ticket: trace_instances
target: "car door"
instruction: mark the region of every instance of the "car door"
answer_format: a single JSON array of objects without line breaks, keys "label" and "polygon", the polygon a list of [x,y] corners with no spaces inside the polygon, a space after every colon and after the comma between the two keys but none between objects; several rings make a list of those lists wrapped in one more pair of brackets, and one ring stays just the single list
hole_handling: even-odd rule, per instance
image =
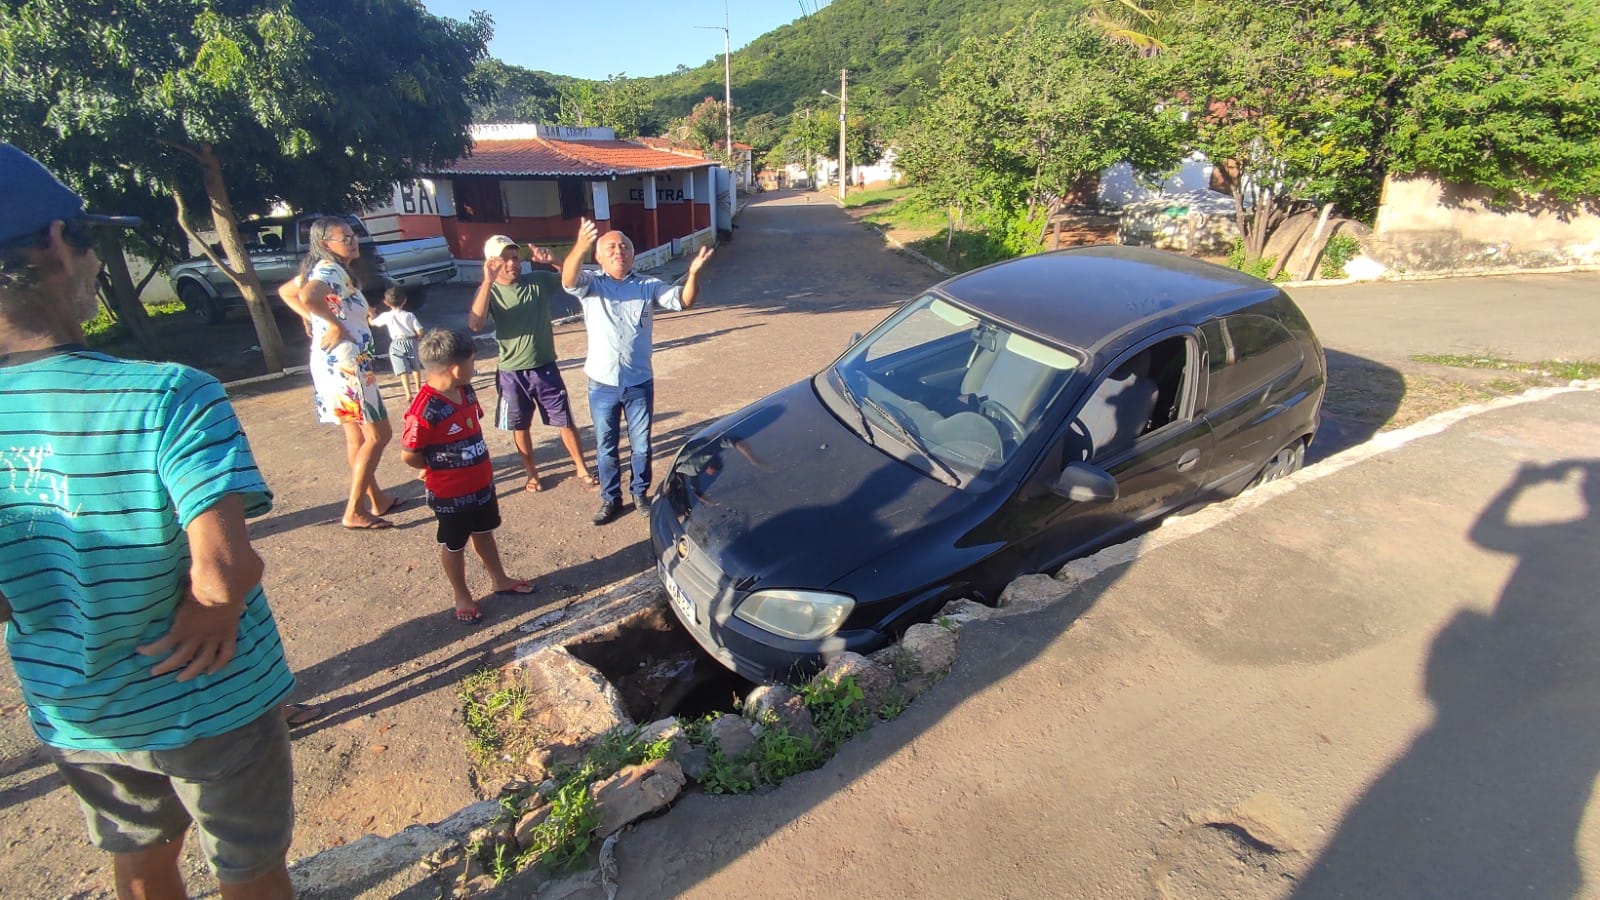
[{"label": "car door", "polygon": [[285,226],[270,226],[262,228],[258,235],[256,248],[252,249],[251,256],[259,278],[264,286],[272,287],[292,279],[297,272],[297,259],[286,245]]},{"label": "car door", "polygon": [[1286,402],[1291,395],[1291,388],[1304,362],[1304,354],[1294,335],[1273,317],[1249,310],[1205,322],[1201,330],[1206,347],[1209,392],[1203,413],[1215,436],[1216,448],[1203,487],[1224,497],[1241,490],[1273,455],[1294,437]]},{"label": "car door", "polygon": [[[1074,557],[1124,537],[1140,525],[1187,504],[1197,495],[1201,477],[1209,470],[1212,441],[1210,425],[1199,413],[1199,398],[1204,379],[1200,338],[1191,328],[1166,332],[1120,356],[1100,372],[1072,413],[1038,471],[1019,494],[1014,522],[1023,526],[1013,537],[1020,547],[1025,570],[1049,570]],[[1117,498],[1104,501],[1075,501],[1049,490],[1065,465],[1079,461],[1104,470],[1117,480]]]}]

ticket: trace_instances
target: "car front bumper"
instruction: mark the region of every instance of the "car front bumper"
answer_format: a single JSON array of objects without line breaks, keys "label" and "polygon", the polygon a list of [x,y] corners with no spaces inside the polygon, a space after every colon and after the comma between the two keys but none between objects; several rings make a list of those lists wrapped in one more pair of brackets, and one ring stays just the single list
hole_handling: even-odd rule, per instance
[{"label": "car front bumper", "polygon": [[658,571],[674,614],[702,649],[722,665],[748,680],[763,683],[796,683],[815,673],[830,659],[845,651],[868,653],[887,643],[884,637],[874,630],[844,631],[819,641],[800,641],[774,634],[733,615],[733,610],[747,593],[736,589],[718,565],[685,535],[664,498],[658,498],[651,509],[652,544]]}]

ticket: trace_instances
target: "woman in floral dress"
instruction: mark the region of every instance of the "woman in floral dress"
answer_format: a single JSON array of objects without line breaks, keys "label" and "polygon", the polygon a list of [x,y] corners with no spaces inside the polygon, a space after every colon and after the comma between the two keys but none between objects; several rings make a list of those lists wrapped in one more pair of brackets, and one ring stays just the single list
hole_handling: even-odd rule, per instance
[{"label": "woman in floral dress", "polygon": [[[372,529],[392,527],[382,516],[394,508],[399,501],[379,488],[374,476],[384,448],[392,438],[392,429],[378,387],[372,362],[375,346],[368,322],[368,305],[348,267],[359,255],[359,240],[345,218],[320,217],[311,224],[308,255],[302,263],[298,290],[284,289],[279,294],[311,324],[310,368],[320,422],[341,425],[345,435],[351,478],[350,492],[342,520],[347,529]],[[362,498],[368,501],[369,509],[362,509]]]}]

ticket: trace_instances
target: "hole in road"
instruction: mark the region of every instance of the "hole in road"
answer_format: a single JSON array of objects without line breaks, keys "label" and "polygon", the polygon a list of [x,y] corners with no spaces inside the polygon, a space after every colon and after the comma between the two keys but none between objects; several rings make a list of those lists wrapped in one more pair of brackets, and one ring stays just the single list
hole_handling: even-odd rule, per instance
[{"label": "hole in road", "polygon": [[736,700],[746,695],[755,685],[728,670],[706,655],[663,604],[633,614],[619,621],[614,628],[566,646],[568,653],[599,670],[618,690],[630,718],[642,725],[670,715],[690,720],[714,712],[733,712]]}]

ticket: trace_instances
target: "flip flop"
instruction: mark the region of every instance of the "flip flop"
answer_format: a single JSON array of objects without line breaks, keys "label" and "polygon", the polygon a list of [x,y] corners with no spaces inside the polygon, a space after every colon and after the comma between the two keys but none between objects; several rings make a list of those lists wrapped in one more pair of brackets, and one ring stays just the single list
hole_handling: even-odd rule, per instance
[{"label": "flip flop", "polygon": [[388,507],[380,512],[375,510],[374,515],[381,518],[403,507],[409,501],[405,498],[396,496],[391,498],[391,502]]},{"label": "flip flop", "polygon": [[479,623],[483,618],[483,613],[476,605],[470,610],[455,609],[454,614],[456,621],[464,625],[473,625]]},{"label": "flip flop", "polygon": [[379,530],[393,528],[393,524],[379,516],[364,524],[358,525],[343,525],[348,530]]},{"label": "flip flop", "polygon": [[528,595],[536,592],[536,587],[532,581],[526,580],[519,580],[512,587],[507,589],[494,591],[495,595],[509,596],[514,595]]},{"label": "flip flop", "polygon": [[282,709],[286,722],[291,729],[303,726],[319,719],[325,714],[322,706],[296,703],[284,704]]},{"label": "flip flop", "polygon": [[537,477],[531,477],[525,487],[525,490],[531,492],[541,492],[544,490],[541,479]]}]

